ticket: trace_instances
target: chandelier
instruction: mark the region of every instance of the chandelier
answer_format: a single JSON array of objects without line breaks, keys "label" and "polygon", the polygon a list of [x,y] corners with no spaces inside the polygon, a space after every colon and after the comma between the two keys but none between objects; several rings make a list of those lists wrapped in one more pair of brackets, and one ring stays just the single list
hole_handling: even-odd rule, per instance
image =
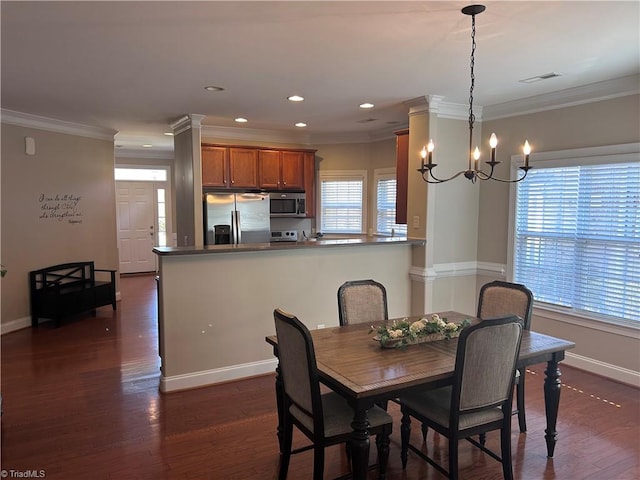
[{"label": "chandelier", "polygon": [[472,24],[471,35],[472,45],[470,59],[470,80],[471,78],[469,101],[469,158],[468,169],[460,171],[448,178],[442,179],[435,176],[433,171],[437,164],[433,162],[433,156],[434,144],[432,139],[421,151],[421,166],[417,171],[421,173],[423,180],[428,183],[443,183],[463,175],[473,183],[477,180],[493,180],[508,183],[514,183],[523,180],[531,168],[529,164],[529,156],[531,149],[527,140],[523,146],[524,159],[524,165],[518,168],[525,173],[520,177],[514,180],[507,180],[494,177],[494,169],[500,162],[496,160],[496,149],[498,141],[494,132],[490,138],[491,155],[490,161],[484,162],[489,165],[490,169],[487,173],[479,167],[480,151],[477,146],[472,151],[472,137],[475,118],[473,111],[473,94],[475,83],[474,69],[476,44],[475,37],[475,17],[487,8],[483,5],[470,5],[462,8],[461,13],[472,16]]}]

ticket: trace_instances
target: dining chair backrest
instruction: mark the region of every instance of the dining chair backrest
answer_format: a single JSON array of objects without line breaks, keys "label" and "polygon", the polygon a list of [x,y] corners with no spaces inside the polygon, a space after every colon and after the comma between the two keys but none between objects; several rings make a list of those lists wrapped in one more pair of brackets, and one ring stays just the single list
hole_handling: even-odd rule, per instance
[{"label": "dining chair backrest", "polygon": [[470,411],[498,406],[507,402],[510,417],[510,403],[513,393],[514,374],[519,353],[523,327],[514,314],[507,317],[487,320],[462,330],[458,342],[451,410],[463,414]]},{"label": "dining chair backrest", "polygon": [[315,354],[313,343],[310,333],[306,326],[295,317],[277,308],[274,312],[275,327],[278,344],[279,366],[285,397],[304,413],[313,419],[314,426],[313,431],[319,435],[323,435],[323,426],[322,405],[320,393],[319,379],[317,374]]},{"label": "dining chair backrest", "polygon": [[509,315],[517,315],[521,320],[525,329],[530,331],[533,300],[533,294],[527,287],[521,284],[499,281],[493,281],[482,286],[479,296],[477,318],[484,319],[503,317]]},{"label": "dining chair backrest", "polygon": [[387,297],[385,288],[382,284],[370,279],[364,280],[349,281],[340,286],[338,290],[338,298],[339,320],[341,326],[352,324],[378,322],[388,319]]}]

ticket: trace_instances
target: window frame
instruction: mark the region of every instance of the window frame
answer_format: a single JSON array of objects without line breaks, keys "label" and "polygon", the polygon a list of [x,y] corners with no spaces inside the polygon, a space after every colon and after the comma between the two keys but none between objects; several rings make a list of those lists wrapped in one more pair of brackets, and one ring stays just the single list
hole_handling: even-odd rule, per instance
[{"label": "window frame", "polygon": [[[378,206],[378,184],[380,181],[391,180],[396,180],[396,195],[397,193],[397,183],[396,168],[380,168],[378,169],[374,169],[373,204],[373,211],[372,222],[375,227],[375,234],[382,235],[391,235],[391,232],[380,232],[378,229],[378,217],[379,213]],[[395,232],[396,236],[399,233],[403,236],[408,236],[408,229],[406,224],[404,224],[405,232]],[[395,221],[393,225],[399,225]]]},{"label": "window frame", "polygon": [[[361,217],[361,230],[360,234],[364,234],[367,232],[368,218],[367,197],[368,187],[367,182],[368,172],[365,170],[320,170],[318,176],[318,210],[319,222],[318,231],[325,233],[324,226],[322,195],[322,181],[362,181]],[[328,232],[326,233],[346,234],[355,232]]]},{"label": "window frame", "polygon": [[[530,155],[529,165],[534,168],[545,168],[598,165],[636,162],[640,160],[640,143],[629,143],[612,145],[534,153]],[[544,317],[558,321],[631,337],[637,338],[640,331],[640,322],[583,311],[577,312],[570,308],[534,300],[534,312]],[[517,184],[511,182],[509,194],[508,251],[507,260],[507,278],[513,281],[514,275]],[[517,179],[521,174],[518,168],[524,164],[524,156],[520,154],[511,156],[511,179]]]}]

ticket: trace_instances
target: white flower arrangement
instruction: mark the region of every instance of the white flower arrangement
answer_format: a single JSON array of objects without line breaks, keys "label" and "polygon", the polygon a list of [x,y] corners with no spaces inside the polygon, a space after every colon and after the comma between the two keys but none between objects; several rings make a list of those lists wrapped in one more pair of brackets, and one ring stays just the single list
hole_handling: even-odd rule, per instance
[{"label": "white flower arrangement", "polygon": [[389,325],[385,325],[378,327],[372,326],[370,332],[376,331],[377,335],[373,338],[381,343],[381,347],[403,347],[411,343],[416,343],[427,337],[435,338],[436,339],[457,337],[462,329],[470,325],[469,319],[465,319],[459,324],[449,323],[446,318],[442,318],[437,314],[433,314],[429,317],[424,317],[416,321],[410,322],[408,318],[404,318],[400,320],[395,320]]}]

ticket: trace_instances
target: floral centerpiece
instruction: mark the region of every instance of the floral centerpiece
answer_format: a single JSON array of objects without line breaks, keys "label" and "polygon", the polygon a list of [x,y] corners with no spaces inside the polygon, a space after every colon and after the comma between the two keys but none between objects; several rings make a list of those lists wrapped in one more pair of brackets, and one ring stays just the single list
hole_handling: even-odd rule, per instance
[{"label": "floral centerpiece", "polygon": [[446,318],[442,318],[437,314],[433,314],[429,317],[424,317],[418,320],[412,322],[407,318],[399,320],[395,320],[389,325],[385,325],[378,327],[372,326],[370,332],[375,331],[377,335],[373,338],[384,348],[396,348],[405,346],[411,344],[457,337],[464,328],[470,325],[469,319],[465,319],[459,324],[449,323]]}]

